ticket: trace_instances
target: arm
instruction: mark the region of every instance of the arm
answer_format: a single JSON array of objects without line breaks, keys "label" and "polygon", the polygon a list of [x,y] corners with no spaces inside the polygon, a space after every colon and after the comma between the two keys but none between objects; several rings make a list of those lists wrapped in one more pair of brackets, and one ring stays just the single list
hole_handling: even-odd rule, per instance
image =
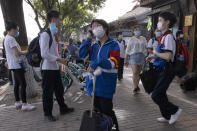
[{"label": "arm", "polygon": [[168,34],[165,38],[164,41],[165,39],[164,44],[165,42],[165,47],[163,48],[164,52],[165,53],[158,53],[154,48],[153,53],[153,54],[159,57],[168,61],[170,61],[173,56],[173,51],[177,49],[174,48],[176,48],[176,44],[174,38],[172,34]]},{"label": "arm", "polygon": [[49,53],[49,42],[50,38],[48,34],[45,32],[41,34],[40,39],[40,46],[41,54],[42,58],[43,58],[51,62],[56,62],[57,61],[59,57],[58,57],[54,55]]},{"label": "arm", "polygon": [[159,57],[168,61],[170,61],[170,60],[172,56],[172,52],[168,51],[167,51],[164,53],[159,53],[155,50],[153,50],[153,54]]},{"label": "arm", "polygon": [[153,39],[150,39],[147,46],[147,52],[149,53],[153,53]]},{"label": "arm", "polygon": [[89,53],[89,49],[91,46],[92,39],[90,38],[88,38],[80,45],[79,50],[79,57],[82,58],[86,58],[87,57]]},{"label": "arm", "polygon": [[19,49],[15,46],[13,47],[12,48],[17,56],[25,55],[27,52],[28,51],[23,51],[17,50]]},{"label": "arm", "polygon": [[146,57],[147,55],[147,41],[145,37],[144,40],[144,49],[143,53]]},{"label": "arm", "polygon": [[153,53],[153,49],[149,48],[147,48],[147,52],[149,53]]},{"label": "arm", "polygon": [[109,57],[108,59],[104,59],[99,62],[99,66],[105,69],[118,69],[120,58],[120,49],[118,43],[114,43],[111,47],[111,49],[109,51]]},{"label": "arm", "polygon": [[22,51],[17,48],[18,44],[14,38],[12,39],[8,42],[9,47],[13,49],[17,57],[18,56],[24,55],[28,52],[26,51]]}]

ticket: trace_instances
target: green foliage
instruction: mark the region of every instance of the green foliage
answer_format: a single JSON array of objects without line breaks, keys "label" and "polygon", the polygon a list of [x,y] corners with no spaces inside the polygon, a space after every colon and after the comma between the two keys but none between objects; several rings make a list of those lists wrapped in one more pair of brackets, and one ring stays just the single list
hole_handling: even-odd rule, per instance
[{"label": "green foliage", "polygon": [[37,13],[37,14],[39,18],[40,19],[45,22],[43,26],[47,24],[46,21],[46,15],[48,11],[53,10],[51,9],[57,10],[61,13],[63,22],[63,25],[61,33],[62,33],[63,37],[67,37],[68,38],[70,36],[71,32],[81,27],[86,24],[90,23],[91,21],[94,17],[94,13],[95,13],[105,4],[103,3],[107,0],[25,0],[28,4],[32,4],[34,8],[34,12]]}]

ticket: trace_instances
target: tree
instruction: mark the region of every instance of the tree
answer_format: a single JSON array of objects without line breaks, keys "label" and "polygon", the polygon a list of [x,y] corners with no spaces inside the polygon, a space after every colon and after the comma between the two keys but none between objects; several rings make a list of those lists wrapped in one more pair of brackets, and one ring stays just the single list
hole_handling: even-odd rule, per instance
[{"label": "tree", "polygon": [[20,33],[19,38],[17,38],[18,43],[22,46],[27,46],[28,44],[27,36],[26,32],[26,28],[24,19],[23,8],[23,0],[0,0],[1,7],[4,19],[5,26],[6,26],[8,21],[12,21],[16,22],[19,26],[20,30]]},{"label": "tree", "polygon": [[[0,0],[1,7],[5,23],[5,27],[6,26],[8,21],[12,21],[16,22],[19,26],[20,30],[20,34],[18,39],[17,40],[21,47],[22,46],[27,46],[28,44],[27,38],[26,29],[24,18],[23,7],[23,0]],[[38,86],[34,79],[32,79],[33,77],[32,68],[28,67],[29,70],[26,72],[25,77],[26,75],[27,89],[27,96],[32,97],[36,95],[37,93],[35,87],[37,87]]]},{"label": "tree", "polygon": [[[63,25],[61,29],[59,29],[61,40],[66,39],[70,36],[73,31],[90,22],[94,17],[94,13],[98,11],[104,4],[104,2],[107,0],[25,0],[32,8],[34,10],[35,16],[35,20],[38,25],[39,29],[41,30],[47,26],[48,24],[46,20],[46,15],[48,11],[53,10],[51,9],[58,10],[62,15]],[[39,20],[40,18],[43,22],[44,20],[44,25],[41,25]]]}]

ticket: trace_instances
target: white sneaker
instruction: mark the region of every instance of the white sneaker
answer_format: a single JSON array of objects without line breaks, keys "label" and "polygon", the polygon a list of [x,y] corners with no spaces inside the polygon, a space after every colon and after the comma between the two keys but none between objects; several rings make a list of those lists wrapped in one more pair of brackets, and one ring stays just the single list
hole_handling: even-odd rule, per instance
[{"label": "white sneaker", "polygon": [[31,111],[35,109],[36,107],[29,104],[26,104],[22,105],[22,106],[21,110],[24,111]]},{"label": "white sneaker", "polygon": [[176,122],[180,115],[182,111],[182,109],[178,109],[178,111],[173,115],[171,115],[171,117],[169,121],[169,124],[172,124]]},{"label": "white sneaker", "polygon": [[161,118],[157,118],[157,121],[162,123],[166,123],[170,121],[166,119],[163,117],[159,117]]},{"label": "white sneaker", "polygon": [[20,102],[15,102],[15,105],[17,110],[20,109],[21,109],[22,105],[23,104],[19,101]]}]

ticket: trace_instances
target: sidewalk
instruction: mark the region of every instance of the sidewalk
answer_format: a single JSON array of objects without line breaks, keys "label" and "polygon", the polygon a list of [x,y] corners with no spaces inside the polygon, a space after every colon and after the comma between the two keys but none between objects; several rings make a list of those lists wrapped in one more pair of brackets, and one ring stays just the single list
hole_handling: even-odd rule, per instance
[{"label": "sidewalk", "polygon": [[[170,125],[156,122],[156,118],[160,117],[159,109],[152,101],[149,95],[148,95],[142,90],[140,94],[134,96],[131,94],[132,88],[131,90],[132,85],[130,72],[127,68],[125,71],[125,77],[123,81],[118,83],[116,94],[114,98],[114,107],[119,123],[121,131],[197,131],[197,104],[195,100],[196,96],[195,94],[191,101],[184,98],[187,96],[184,96],[179,88],[175,87],[176,84],[173,83],[171,88],[169,91],[170,95],[169,99],[173,102],[180,106],[183,110],[183,112],[179,119],[174,125]],[[85,95],[81,93],[79,87],[73,85],[69,91],[65,96],[67,104],[75,108],[75,112],[64,116],[59,116],[58,107],[57,103],[54,104],[54,115],[58,116],[59,120],[56,122],[48,122],[44,120],[43,116],[41,99],[33,100],[37,108],[35,111],[29,112],[24,112],[18,111],[12,106],[0,107],[0,131],[54,131],[79,131],[80,124],[82,115],[84,111],[90,107],[90,97]]]}]

